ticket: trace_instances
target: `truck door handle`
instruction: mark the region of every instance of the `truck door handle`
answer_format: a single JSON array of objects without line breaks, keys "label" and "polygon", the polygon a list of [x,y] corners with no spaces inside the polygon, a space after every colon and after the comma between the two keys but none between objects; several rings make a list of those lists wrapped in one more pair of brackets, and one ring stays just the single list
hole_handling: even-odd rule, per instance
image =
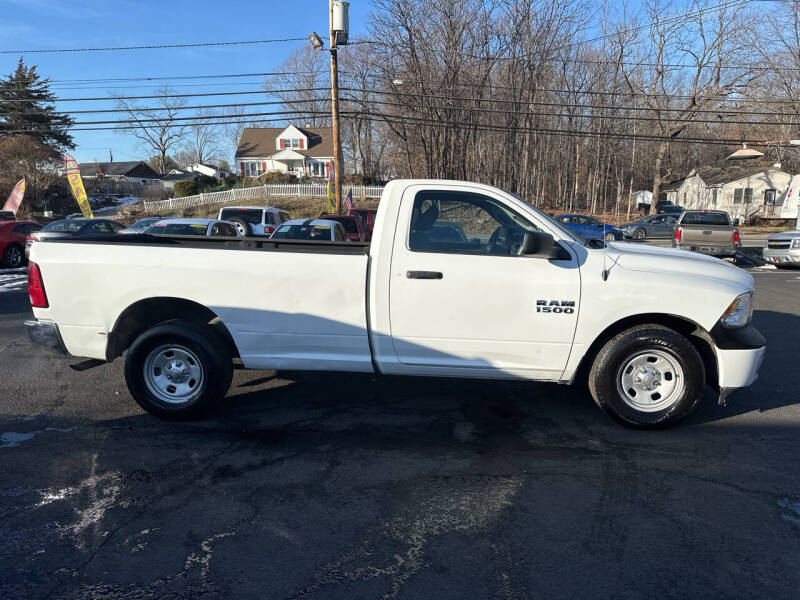
[{"label": "truck door handle", "polygon": [[703,231],[703,234],[708,235],[710,235],[714,232],[710,231]]},{"label": "truck door handle", "polygon": [[443,275],[441,272],[429,271],[407,271],[406,278],[413,279],[443,279]]}]

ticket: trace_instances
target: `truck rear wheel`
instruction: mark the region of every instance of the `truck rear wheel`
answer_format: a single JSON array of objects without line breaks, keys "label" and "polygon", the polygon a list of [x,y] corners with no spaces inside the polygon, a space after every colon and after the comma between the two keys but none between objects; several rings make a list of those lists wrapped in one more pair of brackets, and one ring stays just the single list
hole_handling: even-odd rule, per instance
[{"label": "truck rear wheel", "polygon": [[670,329],[656,324],[649,324],[631,328],[617,335],[606,343],[596,357],[589,375],[589,389],[596,403],[608,414],[626,426],[651,429],[668,427],[692,413],[697,407],[705,386],[705,372],[703,362],[697,350],[685,337]]},{"label": "truck rear wheel", "polygon": [[129,348],[125,363],[125,374],[128,387],[136,402],[146,411],[161,418],[175,420],[202,417],[224,397],[231,383],[233,370],[232,358],[227,341],[211,328],[180,321],[171,321],[154,327],[141,334]]}]

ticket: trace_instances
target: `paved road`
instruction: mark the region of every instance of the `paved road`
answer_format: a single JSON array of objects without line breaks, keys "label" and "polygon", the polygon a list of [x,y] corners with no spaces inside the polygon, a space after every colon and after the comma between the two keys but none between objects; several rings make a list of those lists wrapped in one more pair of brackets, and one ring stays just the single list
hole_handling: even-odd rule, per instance
[{"label": "paved road", "polygon": [[758,288],[756,322],[771,344],[760,381],[719,408],[709,391],[699,411],[682,426],[663,432],[626,431],[602,415],[582,390],[550,385],[393,379],[332,375],[283,376],[268,372],[238,372],[221,418],[190,424],[164,423],[142,413],[127,395],[118,362],[78,374],[64,361],[45,360],[28,345],[18,323],[29,314],[24,293],[0,293],[0,598],[256,598],[260,599],[447,598],[797,598],[800,587],[800,384],[795,374],[800,336],[800,272],[764,271],[755,274]]}]

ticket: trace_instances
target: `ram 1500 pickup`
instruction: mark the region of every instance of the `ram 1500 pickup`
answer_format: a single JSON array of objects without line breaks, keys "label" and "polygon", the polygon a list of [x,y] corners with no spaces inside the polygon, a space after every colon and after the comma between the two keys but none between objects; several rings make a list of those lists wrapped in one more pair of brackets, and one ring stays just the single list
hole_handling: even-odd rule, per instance
[{"label": "ram 1500 pickup", "polygon": [[146,411],[164,418],[197,417],[226,397],[235,357],[248,369],[349,371],[393,375],[438,376],[586,383],[597,405],[626,426],[652,428],[670,425],[694,411],[708,383],[724,397],[754,381],[765,351],[765,339],[751,326],[753,279],[748,273],[721,260],[689,252],[623,243],[586,242],[514,195],[486,185],[438,180],[397,180],[387,185],[380,203],[371,244],[258,239],[204,239],[139,235],[35,243],[29,271],[29,292],[36,320],[25,322],[32,340],[70,355],[110,362],[125,353],[125,376],[132,396]]}]

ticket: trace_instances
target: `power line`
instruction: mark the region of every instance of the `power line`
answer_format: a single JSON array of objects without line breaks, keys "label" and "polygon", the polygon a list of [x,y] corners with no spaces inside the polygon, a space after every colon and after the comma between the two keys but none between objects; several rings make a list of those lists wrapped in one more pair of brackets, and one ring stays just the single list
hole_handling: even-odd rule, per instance
[{"label": "power line", "polygon": [[[159,99],[166,98],[180,98],[243,95],[261,94],[276,95],[282,93],[326,91],[330,88],[322,87],[320,88],[308,88],[286,89],[268,90],[264,89],[239,91],[217,92],[193,93],[165,94],[138,95],[134,96],[112,96],[90,97],[53,98],[53,103],[66,102],[75,102],[129,100]],[[13,98],[0,100],[1,103],[14,102],[30,102],[35,99],[30,98]]]},{"label": "power line", "polygon": [[138,45],[111,47],[95,47],[51,49],[7,50],[0,50],[0,54],[31,54],[54,53],[68,53],[114,51],[150,50],[155,49],[169,49],[236,46],[291,42],[298,41],[306,41],[307,37],[296,37],[276,39],[237,41],[209,42],[170,44],[148,45]]},{"label": "power line", "polygon": [[112,83],[130,81],[181,80],[232,78],[270,76],[301,75],[310,74],[320,74],[327,73],[327,69],[318,71],[283,71],[261,72],[229,74],[185,75],[177,76],[149,76],[127,77],[101,78],[68,79],[58,80],[48,80],[52,83],[88,83],[107,82]]}]

